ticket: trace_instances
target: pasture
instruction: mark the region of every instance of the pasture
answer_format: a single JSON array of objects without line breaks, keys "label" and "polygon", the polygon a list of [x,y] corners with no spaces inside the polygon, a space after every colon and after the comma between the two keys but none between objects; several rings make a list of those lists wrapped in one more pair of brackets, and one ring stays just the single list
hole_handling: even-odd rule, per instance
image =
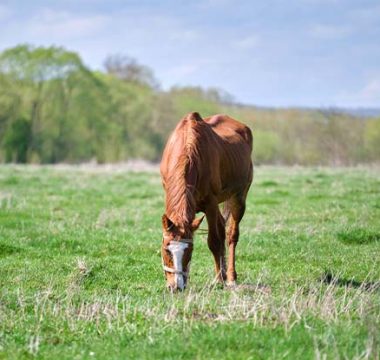
[{"label": "pasture", "polygon": [[246,214],[241,224],[241,235],[237,250],[238,287],[225,290],[214,283],[213,258],[206,245],[205,222],[196,236],[189,286],[183,293],[171,294],[165,290],[160,254],[163,193],[158,172],[109,171],[96,169],[14,166],[1,166],[0,171],[0,359],[118,359],[122,358],[199,359],[379,359],[380,344],[380,168],[357,168],[353,169],[258,167],[248,198]]}]

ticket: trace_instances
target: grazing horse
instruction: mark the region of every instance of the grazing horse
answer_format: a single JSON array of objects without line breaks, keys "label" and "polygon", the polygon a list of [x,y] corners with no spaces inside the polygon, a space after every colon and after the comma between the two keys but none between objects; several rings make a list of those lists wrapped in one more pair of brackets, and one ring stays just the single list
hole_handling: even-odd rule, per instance
[{"label": "grazing horse", "polygon": [[[193,234],[205,217],[195,218],[197,212],[204,212],[208,223],[208,246],[214,257],[217,280],[232,285],[236,283],[235,258],[235,249],[239,236],[239,224],[244,214],[246,198],[253,176],[253,166],[251,158],[253,137],[250,129],[241,123],[225,115],[216,115],[203,119],[196,111],[184,117],[178,124],[169,139],[164,150],[160,168],[162,181],[165,192],[165,213],[162,217],[163,234],[162,249],[162,260],[168,288],[172,290],[184,290],[188,279],[193,247]],[[225,258],[225,240],[229,251],[227,269]],[[222,216],[218,206],[224,202],[224,216]],[[228,222],[228,228],[226,233],[226,222]]]}]

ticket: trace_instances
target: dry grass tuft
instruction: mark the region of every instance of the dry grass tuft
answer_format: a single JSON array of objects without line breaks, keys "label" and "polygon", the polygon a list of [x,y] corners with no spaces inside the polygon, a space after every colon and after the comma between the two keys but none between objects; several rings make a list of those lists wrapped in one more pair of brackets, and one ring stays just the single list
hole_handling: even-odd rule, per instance
[{"label": "dry grass tuft", "polygon": [[[243,285],[227,291],[223,290],[218,290],[209,284],[200,290],[190,289],[182,294],[164,294],[164,302],[153,304],[145,300],[140,303],[132,303],[129,296],[118,294],[105,298],[92,297],[86,300],[78,301],[73,301],[73,293],[80,294],[80,285],[91,272],[91,268],[86,263],[84,259],[78,259],[77,265],[65,296],[58,298],[52,296],[49,290],[42,292],[31,298],[26,298],[20,290],[18,294],[17,308],[13,314],[19,316],[25,313],[25,308],[33,306],[36,322],[42,322],[45,317],[68,322],[73,330],[85,324],[91,324],[104,329],[121,329],[128,328],[135,317],[142,317],[154,322],[165,323],[188,321],[224,322],[233,321],[248,321],[257,326],[283,327],[287,331],[291,330],[293,326],[300,323],[307,324],[309,318],[319,319],[326,323],[337,322],[343,319],[349,323],[358,320],[366,323],[370,320],[374,324],[380,324],[380,298],[376,289],[337,287],[333,282],[327,286],[322,282],[310,288],[302,287],[296,287],[290,295],[285,291],[279,294],[272,294],[268,287],[260,284],[254,285]],[[374,326],[373,330],[374,334],[379,331]],[[379,346],[374,340],[373,346]],[[2,308],[3,316],[6,309]]]}]

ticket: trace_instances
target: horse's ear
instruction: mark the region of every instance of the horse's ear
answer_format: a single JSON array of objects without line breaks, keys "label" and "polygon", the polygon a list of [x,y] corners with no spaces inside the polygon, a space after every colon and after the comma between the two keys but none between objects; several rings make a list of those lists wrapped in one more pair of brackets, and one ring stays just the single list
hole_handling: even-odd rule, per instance
[{"label": "horse's ear", "polygon": [[163,228],[165,231],[169,231],[174,225],[174,223],[168,218],[166,214],[163,214],[162,219],[162,224]]},{"label": "horse's ear", "polygon": [[192,231],[194,231],[198,229],[202,222],[205,216],[203,215],[202,217],[194,219],[192,223]]}]

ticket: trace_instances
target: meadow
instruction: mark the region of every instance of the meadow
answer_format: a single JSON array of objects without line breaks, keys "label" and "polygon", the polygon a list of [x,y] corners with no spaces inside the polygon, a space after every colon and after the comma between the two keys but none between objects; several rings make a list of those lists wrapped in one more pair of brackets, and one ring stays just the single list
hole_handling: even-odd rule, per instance
[{"label": "meadow", "polygon": [[0,359],[294,359],[380,359],[380,167],[335,168],[257,167],[249,196],[237,251],[238,287],[226,289],[214,283],[213,260],[206,243],[206,223],[196,236],[189,287],[182,293],[172,294],[166,291],[160,255],[163,194],[158,171],[133,172],[120,169],[69,167],[8,165],[0,167]]}]

